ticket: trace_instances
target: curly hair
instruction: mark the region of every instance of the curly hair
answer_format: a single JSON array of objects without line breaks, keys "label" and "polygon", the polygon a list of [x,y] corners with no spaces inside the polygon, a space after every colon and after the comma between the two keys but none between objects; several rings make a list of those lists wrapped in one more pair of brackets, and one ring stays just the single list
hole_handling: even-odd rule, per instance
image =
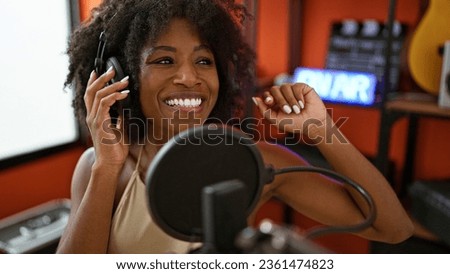
[{"label": "curly hair", "polygon": [[[134,90],[139,90],[140,52],[147,43],[154,44],[173,18],[183,18],[188,20],[197,27],[200,37],[211,47],[215,57],[219,80],[219,93],[217,102],[210,116],[225,122],[229,120],[240,106],[239,102],[242,102],[242,89],[252,88],[254,84],[254,65],[255,55],[253,51],[246,43],[242,35],[242,28],[244,20],[251,17],[243,5],[237,3],[233,0],[104,0],[101,5],[92,10],[90,21],[83,24],[72,33],[67,52],[69,56],[69,72],[66,79],[65,85],[74,85],[76,92],[73,104],[76,115],[80,121],[85,121],[86,111],[83,99],[90,73],[94,68],[94,60],[96,56],[99,40],[99,35],[103,30],[108,36],[108,40],[105,50],[105,57],[114,56],[118,59],[124,71],[125,75],[129,75],[130,82],[129,87]],[[130,116],[123,119],[126,124],[131,117],[144,119],[140,105],[139,92],[131,92],[130,97]],[[139,129],[136,137],[131,132],[129,138],[132,143],[137,141],[145,135],[146,129]]]}]

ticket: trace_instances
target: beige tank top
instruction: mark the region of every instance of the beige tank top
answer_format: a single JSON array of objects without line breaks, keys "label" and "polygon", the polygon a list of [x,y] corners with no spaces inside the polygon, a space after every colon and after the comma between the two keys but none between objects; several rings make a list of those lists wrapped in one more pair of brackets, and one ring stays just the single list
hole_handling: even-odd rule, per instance
[{"label": "beige tank top", "polygon": [[176,253],[187,253],[193,249],[198,248],[199,244],[197,244],[181,241],[170,236],[161,230],[158,226],[152,219],[147,206],[146,190],[145,185],[139,175],[138,169],[143,149],[141,148],[135,170],[134,170],[121,198],[113,217],[112,222],[108,249],[108,253],[136,254],[140,253],[151,254]]}]

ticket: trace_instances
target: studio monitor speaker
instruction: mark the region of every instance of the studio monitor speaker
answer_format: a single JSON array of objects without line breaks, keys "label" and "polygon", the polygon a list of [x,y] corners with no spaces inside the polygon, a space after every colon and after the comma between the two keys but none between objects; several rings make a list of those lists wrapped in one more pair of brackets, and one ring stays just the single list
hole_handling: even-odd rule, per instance
[{"label": "studio monitor speaker", "polygon": [[442,68],[441,78],[440,85],[439,98],[438,103],[440,107],[450,108],[450,40],[449,40],[445,42],[444,49]]}]

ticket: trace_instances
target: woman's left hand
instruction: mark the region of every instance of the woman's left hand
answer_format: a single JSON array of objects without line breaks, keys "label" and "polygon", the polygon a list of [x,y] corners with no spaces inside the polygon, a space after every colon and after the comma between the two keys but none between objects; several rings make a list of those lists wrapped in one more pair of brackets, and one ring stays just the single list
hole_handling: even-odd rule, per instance
[{"label": "woman's left hand", "polygon": [[261,114],[266,119],[271,123],[276,125],[281,131],[294,132],[300,131],[305,134],[310,130],[309,126],[319,127],[325,125],[327,114],[326,108],[318,95],[313,88],[303,83],[297,83],[293,84],[284,84],[280,86],[274,86],[268,91],[264,91],[262,98],[258,97],[252,97]]}]

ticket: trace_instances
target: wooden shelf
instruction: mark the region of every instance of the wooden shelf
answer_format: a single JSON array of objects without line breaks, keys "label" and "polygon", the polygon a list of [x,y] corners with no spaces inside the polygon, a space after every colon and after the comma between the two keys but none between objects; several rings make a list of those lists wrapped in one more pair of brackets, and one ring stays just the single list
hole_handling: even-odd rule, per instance
[{"label": "wooden shelf", "polygon": [[388,111],[402,112],[406,113],[415,114],[426,116],[434,116],[444,118],[450,118],[450,108],[439,107],[436,101],[423,101],[413,100],[405,98],[400,98],[402,99],[397,99],[389,101],[385,104],[385,109]]},{"label": "wooden shelf", "polygon": [[380,126],[378,154],[376,158],[376,165],[386,177],[388,173],[388,158],[390,146],[391,131],[394,124],[402,117],[407,117],[409,121],[406,144],[405,161],[402,178],[401,187],[398,194],[401,196],[407,195],[407,189],[414,179],[413,175],[415,160],[416,139],[418,130],[419,121],[423,118],[427,118],[450,119],[450,108],[443,108],[438,105],[436,96],[432,96],[428,94],[417,92],[406,92],[402,94],[398,94],[393,98],[389,99],[384,105],[382,109],[382,113]]}]

